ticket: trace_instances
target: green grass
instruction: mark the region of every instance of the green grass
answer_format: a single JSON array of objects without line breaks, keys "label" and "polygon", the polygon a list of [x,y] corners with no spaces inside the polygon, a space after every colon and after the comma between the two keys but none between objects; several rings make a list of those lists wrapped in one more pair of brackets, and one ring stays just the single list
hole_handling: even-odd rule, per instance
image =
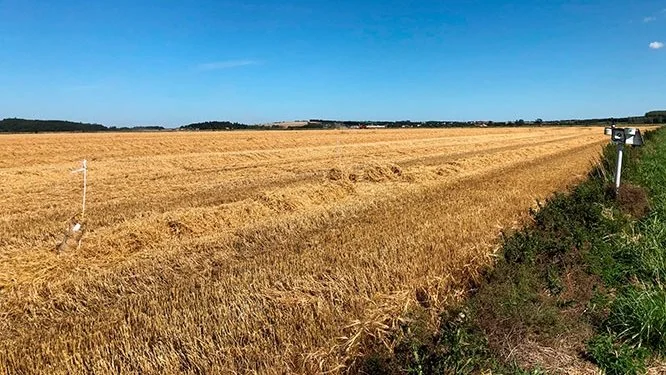
[{"label": "green grass", "polygon": [[604,324],[605,328],[616,335],[619,341],[636,348],[645,348],[655,354],[666,356],[666,291],[663,284],[666,279],[666,131],[662,129],[649,135],[647,144],[640,152],[634,151],[628,167],[627,179],[644,187],[648,190],[652,211],[649,216],[635,223],[631,229],[614,239],[613,246],[621,256],[616,258],[616,266],[625,277],[618,280],[624,284],[619,288],[617,295],[611,306],[610,314]]},{"label": "green grass", "polygon": [[645,286],[632,286],[623,291],[615,300],[611,306],[612,311],[606,325],[622,340],[636,347],[647,347],[661,353],[666,353],[666,291],[660,286]]},{"label": "green grass", "polygon": [[607,375],[630,375],[641,374],[646,371],[645,363],[646,353],[644,350],[637,350],[624,344],[618,342],[619,340],[614,336],[606,334],[601,334],[596,336],[588,342],[588,354],[592,360],[605,370]]},{"label": "green grass", "polygon": [[[611,186],[615,161],[615,146],[605,148],[601,164],[590,172],[589,178],[567,194],[557,194],[533,211],[534,224],[503,237],[502,256],[483,282],[464,305],[443,313],[439,330],[431,333],[419,327],[418,320],[405,328],[402,340],[392,352],[379,350],[367,358],[362,367],[364,373],[407,374],[450,373],[468,374],[491,370],[493,374],[536,374],[545,372],[538,369],[525,370],[506,360],[509,349],[528,339],[547,347],[563,339],[579,342],[586,352],[583,357],[595,363],[608,374],[640,374],[645,372],[647,358],[666,355],[666,176],[666,128],[646,135],[646,146],[641,149],[628,149],[623,175],[633,198],[616,200]],[[630,216],[646,210],[632,210],[633,206],[651,208],[647,217]]]}]

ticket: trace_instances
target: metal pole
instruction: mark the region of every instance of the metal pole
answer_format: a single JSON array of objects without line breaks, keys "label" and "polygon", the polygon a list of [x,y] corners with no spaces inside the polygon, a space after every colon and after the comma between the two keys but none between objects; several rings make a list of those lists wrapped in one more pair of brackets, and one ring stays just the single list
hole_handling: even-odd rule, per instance
[{"label": "metal pole", "polygon": [[618,146],[617,164],[616,168],[615,183],[616,194],[619,194],[619,190],[621,181],[621,173],[623,158],[623,152],[624,144],[620,143]]}]

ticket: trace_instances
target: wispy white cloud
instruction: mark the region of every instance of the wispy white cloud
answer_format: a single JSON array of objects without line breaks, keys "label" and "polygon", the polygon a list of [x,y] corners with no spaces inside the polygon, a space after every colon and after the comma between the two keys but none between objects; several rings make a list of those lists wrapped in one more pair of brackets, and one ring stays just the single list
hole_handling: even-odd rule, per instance
[{"label": "wispy white cloud", "polygon": [[654,16],[648,16],[643,19],[643,23],[649,23],[655,21],[657,18]]},{"label": "wispy white cloud", "polygon": [[259,64],[259,62],[254,60],[228,60],[224,61],[211,62],[197,65],[198,70],[203,71],[208,71],[228,69],[246,66]]},{"label": "wispy white cloud", "polygon": [[657,50],[658,49],[664,48],[664,43],[662,42],[656,41],[649,44],[649,48]]}]

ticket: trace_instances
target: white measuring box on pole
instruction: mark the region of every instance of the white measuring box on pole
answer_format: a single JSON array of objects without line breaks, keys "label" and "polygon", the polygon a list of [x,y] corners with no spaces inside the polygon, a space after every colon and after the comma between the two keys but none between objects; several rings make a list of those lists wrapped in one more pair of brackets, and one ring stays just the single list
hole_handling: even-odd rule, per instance
[{"label": "white measuring box on pole", "polygon": [[617,128],[614,124],[610,127],[605,127],[604,134],[610,136],[612,141],[617,145],[618,154],[617,155],[617,161],[615,177],[615,189],[616,193],[618,195],[621,181],[621,174],[623,158],[624,145],[639,146],[643,145],[643,140],[639,129],[633,128]]}]

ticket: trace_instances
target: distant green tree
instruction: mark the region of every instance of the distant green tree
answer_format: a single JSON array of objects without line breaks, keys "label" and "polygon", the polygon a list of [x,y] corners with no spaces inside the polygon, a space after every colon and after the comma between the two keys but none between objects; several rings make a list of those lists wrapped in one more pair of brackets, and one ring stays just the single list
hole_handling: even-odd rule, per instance
[{"label": "distant green tree", "polygon": [[651,123],[655,124],[666,123],[666,111],[664,110],[658,110],[660,111],[655,111],[647,112],[645,115],[646,120],[644,121],[647,123]]},{"label": "distant green tree", "polygon": [[189,130],[222,130],[243,129],[247,129],[251,127],[248,125],[234,122],[224,121],[211,121],[209,122],[195,123],[179,127],[182,129]]},{"label": "distant green tree", "polygon": [[15,133],[30,132],[34,133],[43,132],[81,132],[104,131],[108,130],[108,128],[99,124],[91,124],[66,121],[46,120],[32,120],[13,118],[0,120],[0,132],[10,132]]}]

